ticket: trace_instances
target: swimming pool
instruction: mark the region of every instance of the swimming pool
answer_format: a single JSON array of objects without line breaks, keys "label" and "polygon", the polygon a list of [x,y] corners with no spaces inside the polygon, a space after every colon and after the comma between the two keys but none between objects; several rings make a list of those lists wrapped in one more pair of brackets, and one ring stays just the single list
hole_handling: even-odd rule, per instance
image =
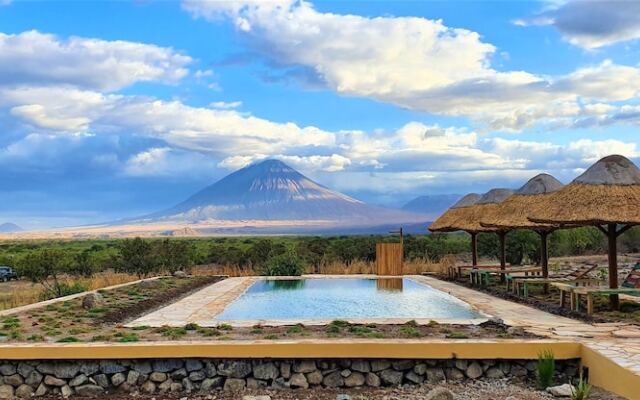
[{"label": "swimming pool", "polygon": [[298,279],[274,280],[262,279],[257,281],[219,314],[214,319],[220,321],[261,320],[315,320],[348,319],[405,318],[416,319],[476,319],[484,317],[466,303],[446,293],[407,278],[389,279],[333,278]]}]

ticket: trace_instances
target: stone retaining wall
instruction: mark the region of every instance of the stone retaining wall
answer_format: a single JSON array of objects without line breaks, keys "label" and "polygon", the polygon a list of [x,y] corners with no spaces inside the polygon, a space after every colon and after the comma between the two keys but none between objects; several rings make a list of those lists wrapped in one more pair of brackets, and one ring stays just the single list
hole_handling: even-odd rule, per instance
[{"label": "stone retaining wall", "polygon": [[[97,396],[107,392],[140,392],[144,393],[185,392],[224,390],[240,391],[246,388],[255,389],[270,387],[286,389],[305,388],[317,386],[333,387],[387,386],[481,379],[498,379],[507,377],[522,380],[535,379],[536,362],[519,360],[285,360],[260,360],[167,359],[163,360],[81,361],[0,361],[0,398],[41,396],[49,394]],[[558,381],[564,383],[578,374],[579,360],[556,361]]]}]

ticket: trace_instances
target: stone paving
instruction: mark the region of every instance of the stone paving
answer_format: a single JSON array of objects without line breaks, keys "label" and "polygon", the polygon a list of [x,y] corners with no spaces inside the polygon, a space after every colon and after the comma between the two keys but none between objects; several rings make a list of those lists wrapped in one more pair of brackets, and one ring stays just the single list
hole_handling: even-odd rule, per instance
[{"label": "stone paving", "polygon": [[[592,324],[556,315],[525,305],[509,301],[450,282],[439,280],[431,277],[414,275],[406,277],[450,294],[467,303],[481,313],[501,319],[508,325],[521,327],[531,333],[548,338],[562,340],[573,339],[586,345],[622,366],[640,376],[640,327],[634,324],[620,323],[600,323]],[[127,326],[182,326],[192,322],[205,326],[218,323],[213,318],[252,285],[260,277],[241,277],[227,279],[207,287],[173,304],[144,316],[128,324]],[[291,321],[235,321],[237,326],[251,326],[257,323],[272,325],[288,325]],[[374,320],[354,320],[349,322],[360,323],[372,322],[379,323],[403,323],[407,320],[393,319],[376,319]],[[460,323],[478,323],[485,320],[474,320],[458,321],[447,320],[439,322]],[[295,321],[306,324],[323,324],[331,321]],[[416,321],[420,323],[429,323],[428,319]],[[334,278],[348,277],[343,275]]]}]

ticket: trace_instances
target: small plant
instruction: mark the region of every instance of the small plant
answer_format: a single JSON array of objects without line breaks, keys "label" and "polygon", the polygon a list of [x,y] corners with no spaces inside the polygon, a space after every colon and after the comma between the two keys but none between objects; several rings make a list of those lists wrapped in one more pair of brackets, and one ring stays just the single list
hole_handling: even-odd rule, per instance
[{"label": "small plant", "polygon": [[264,339],[270,340],[274,340],[279,338],[280,337],[276,334],[269,334],[264,336]]},{"label": "small plant", "polygon": [[294,253],[285,253],[271,258],[261,270],[261,275],[272,276],[301,276],[304,272],[304,266],[299,258]]},{"label": "small plant", "polygon": [[581,373],[579,380],[574,389],[572,386],[572,390],[571,399],[574,400],[587,400],[591,394],[592,386],[585,381]]},{"label": "small plant", "polygon": [[255,327],[249,332],[252,334],[262,334],[264,333],[264,329],[263,328]]},{"label": "small plant", "polygon": [[120,342],[126,343],[131,342],[135,342],[139,341],[139,338],[137,334],[132,332],[131,333],[127,332],[122,332],[118,340]]},{"label": "small plant", "polygon": [[70,343],[81,342],[79,341],[81,340],[74,336],[68,336],[57,340],[57,342],[62,343]]},{"label": "small plant", "polygon": [[20,321],[18,318],[14,317],[8,317],[3,320],[3,329],[10,329],[20,327]]},{"label": "small plant", "polygon": [[230,331],[234,329],[233,328],[231,325],[222,323],[224,324],[219,324],[217,327],[218,330],[226,331]]},{"label": "small plant", "polygon": [[184,328],[188,331],[194,331],[198,329],[199,327],[199,325],[195,323],[187,323]]},{"label": "small plant", "polygon": [[144,326],[137,326],[130,328],[135,331],[145,330],[149,328],[150,327],[146,326],[142,325]]},{"label": "small plant", "polygon": [[419,330],[415,327],[411,325],[404,325],[400,330],[400,331],[404,336],[409,337],[418,337],[422,336],[422,335]]},{"label": "small plant", "polygon": [[28,341],[35,342],[42,342],[45,340],[43,336],[41,335],[37,335],[35,334],[28,337],[27,338]]},{"label": "small plant", "polygon": [[418,327],[418,323],[414,320],[409,320],[411,321],[408,321],[403,325],[416,328]]},{"label": "small plant", "polygon": [[330,324],[331,325],[327,325],[325,329],[326,333],[330,335],[336,335],[342,332],[340,327],[336,325]]},{"label": "small plant", "polygon": [[555,358],[553,352],[550,350],[546,350],[538,354],[537,368],[536,372],[537,380],[538,387],[543,390],[552,385],[555,372]]},{"label": "small plant", "polygon": [[331,322],[330,325],[336,326],[340,328],[346,327],[350,325],[350,323],[346,321],[342,320],[335,320]]},{"label": "small plant", "polygon": [[304,333],[304,325],[300,324],[298,324],[293,326],[292,326],[287,329],[287,334],[291,335],[292,334],[297,334],[299,335]]},{"label": "small plant", "polygon": [[466,333],[465,332],[453,331],[446,335],[447,338],[454,339],[468,339],[469,337],[470,336]]}]

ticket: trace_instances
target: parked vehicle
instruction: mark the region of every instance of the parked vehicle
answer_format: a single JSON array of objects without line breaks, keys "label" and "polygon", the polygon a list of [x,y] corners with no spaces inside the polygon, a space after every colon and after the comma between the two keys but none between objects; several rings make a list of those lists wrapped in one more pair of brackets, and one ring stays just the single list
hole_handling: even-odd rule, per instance
[{"label": "parked vehicle", "polygon": [[18,278],[17,274],[13,269],[13,268],[6,266],[0,266],[0,281],[2,281],[6,282],[12,280],[17,280]]}]

